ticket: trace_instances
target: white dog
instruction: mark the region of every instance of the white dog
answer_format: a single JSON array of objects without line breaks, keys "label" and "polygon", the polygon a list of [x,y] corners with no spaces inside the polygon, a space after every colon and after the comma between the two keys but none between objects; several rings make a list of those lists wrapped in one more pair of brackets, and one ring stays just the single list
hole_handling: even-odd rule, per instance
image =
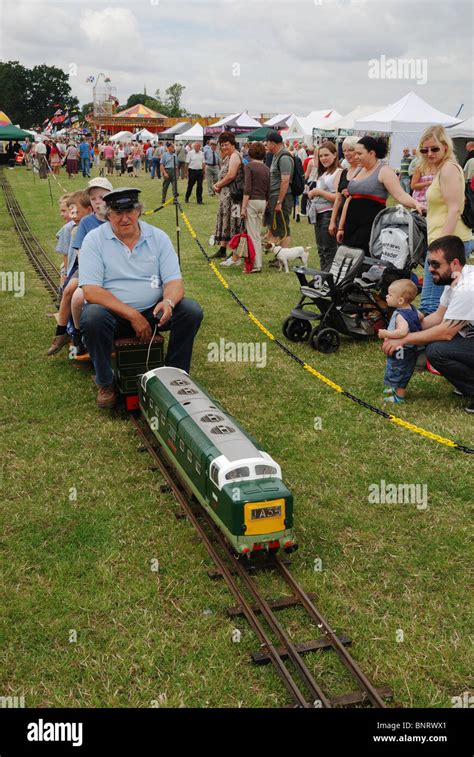
[{"label": "white dog", "polygon": [[288,263],[298,258],[302,261],[303,265],[307,265],[309,254],[308,250],[310,250],[311,246],[306,247],[300,246],[289,248],[283,248],[279,245],[270,243],[267,250],[272,252],[275,254],[275,258],[279,265],[279,270],[282,271],[283,267],[287,274],[289,271]]}]

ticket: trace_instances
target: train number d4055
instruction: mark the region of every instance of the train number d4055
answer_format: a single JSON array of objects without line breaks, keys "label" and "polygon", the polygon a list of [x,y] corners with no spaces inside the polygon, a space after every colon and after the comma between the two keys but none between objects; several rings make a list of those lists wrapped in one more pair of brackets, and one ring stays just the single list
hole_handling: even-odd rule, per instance
[{"label": "train number d4055", "polygon": [[258,520],[264,518],[268,518],[277,517],[281,516],[281,510],[282,512],[281,504],[277,506],[269,506],[252,509],[251,514],[251,520]]}]

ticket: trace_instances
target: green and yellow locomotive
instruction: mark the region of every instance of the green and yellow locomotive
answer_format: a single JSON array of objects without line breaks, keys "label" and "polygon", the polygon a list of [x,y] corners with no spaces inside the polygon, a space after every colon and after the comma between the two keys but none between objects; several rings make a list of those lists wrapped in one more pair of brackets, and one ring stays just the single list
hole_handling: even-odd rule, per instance
[{"label": "green and yellow locomotive", "polygon": [[139,387],[139,403],[142,412],[167,457],[201,504],[209,513],[239,555],[255,553],[261,550],[276,551],[281,547],[290,552],[297,548],[293,534],[293,496],[282,482],[280,466],[265,452],[259,449],[244,430],[184,371],[176,368],[161,367],[151,370],[142,375]]}]

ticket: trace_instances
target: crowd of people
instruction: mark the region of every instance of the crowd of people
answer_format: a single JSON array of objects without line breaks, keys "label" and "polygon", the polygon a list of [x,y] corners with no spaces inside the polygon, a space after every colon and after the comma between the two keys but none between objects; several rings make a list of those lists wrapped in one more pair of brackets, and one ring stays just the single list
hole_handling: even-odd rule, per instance
[{"label": "crowd of people", "polygon": [[[174,307],[166,308],[160,322],[162,328],[175,314],[174,308],[182,299],[182,291],[165,285],[178,279],[178,271],[170,264],[172,247],[169,239],[148,230],[154,228],[140,220],[141,205],[128,189],[125,206],[109,180],[129,169],[133,178],[142,172],[160,180],[163,204],[170,186],[173,193],[177,181],[186,181],[185,202],[190,202],[195,192],[197,204],[204,204],[203,191],[219,199],[215,227],[210,241],[216,246],[215,258],[222,258],[222,267],[240,266],[242,252],[230,242],[245,229],[253,244],[254,258],[246,273],[261,273],[263,247],[276,242],[283,248],[290,247],[292,215],[313,225],[319,258],[319,270],[329,272],[339,244],[368,251],[373,220],[391,197],[407,208],[426,215],[428,239],[420,309],[413,306],[417,291],[409,280],[399,280],[390,287],[387,304],[395,310],[388,328],[380,332],[387,358],[385,399],[389,402],[403,402],[419,348],[425,347],[431,370],[443,374],[468,401],[467,409],[474,412],[474,307],[472,267],[467,262],[474,249],[473,233],[461,218],[465,202],[464,183],[474,175],[474,145],[469,144],[464,168],[456,161],[451,140],[441,125],[426,129],[416,150],[405,149],[398,175],[386,162],[387,145],[381,138],[349,136],[339,146],[326,140],[315,146],[287,144],[278,132],[270,132],[264,142],[245,143],[240,150],[234,134],[226,131],[203,147],[200,143],[113,144],[110,140],[96,146],[83,139],[79,145],[50,146],[45,159],[47,170],[55,171],[59,154],[71,177],[80,164],[84,178],[89,178],[92,165],[103,175],[89,181],[86,189],[61,197],[61,213],[66,222],[58,234],[58,252],[64,255],[62,299],[54,338],[48,354],[53,355],[69,341],[71,334],[77,357],[88,353],[94,362],[98,384],[108,390],[99,394],[99,406],[108,406],[115,399],[110,370],[106,369],[102,341],[97,343],[90,313],[110,309],[111,316],[100,315],[109,351],[112,330],[126,327],[139,336],[150,335],[150,319],[167,294]],[[135,297],[121,288],[116,289],[115,271],[109,284],[109,262],[116,238],[133,252],[137,246],[149,247],[152,233],[155,259],[163,287],[162,298],[151,304],[150,297]],[[196,302],[191,308],[195,324],[199,320]],[[85,249],[89,262],[80,272]],[[394,352],[404,345],[401,358]],[[190,353],[181,365],[189,365]]]}]

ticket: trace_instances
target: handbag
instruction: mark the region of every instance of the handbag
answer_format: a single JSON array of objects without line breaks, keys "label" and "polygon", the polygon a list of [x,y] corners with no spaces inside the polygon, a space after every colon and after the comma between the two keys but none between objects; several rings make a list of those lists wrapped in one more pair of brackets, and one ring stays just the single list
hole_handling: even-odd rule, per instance
[{"label": "handbag", "polygon": [[234,251],[234,254],[239,256],[239,258],[244,258],[245,266],[247,271],[251,270],[254,264],[255,256],[255,249],[251,237],[247,234],[244,220],[241,223],[241,230],[239,234],[234,235],[228,243],[228,247]]},{"label": "handbag", "polygon": [[240,162],[240,166],[238,171],[234,179],[229,185],[230,194],[231,198],[234,203],[241,203],[243,199],[244,187],[244,175],[243,168],[242,159],[239,154]]}]

